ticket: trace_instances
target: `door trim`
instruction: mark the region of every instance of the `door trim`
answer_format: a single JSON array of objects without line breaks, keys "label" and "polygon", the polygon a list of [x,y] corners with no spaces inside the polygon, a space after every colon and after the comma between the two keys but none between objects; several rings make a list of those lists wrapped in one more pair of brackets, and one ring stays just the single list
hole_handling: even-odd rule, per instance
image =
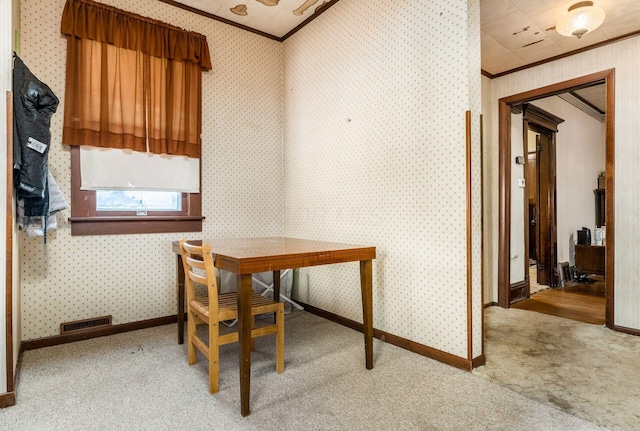
[{"label": "door trim", "polygon": [[[15,388],[16,384],[15,377],[16,365],[14,361],[14,332],[15,328],[13,317],[14,313],[13,304],[15,293],[13,287],[13,257],[14,242],[13,231],[14,209],[13,204],[15,200],[13,182],[13,92],[6,91],[6,134],[6,177],[5,228],[5,328],[5,349],[6,355],[5,359],[6,369],[6,392],[10,395],[0,397],[0,407],[15,405]],[[4,388],[0,388],[1,394]]]},{"label": "door trim", "polygon": [[606,307],[606,326],[614,330],[614,283],[615,219],[614,215],[615,179],[615,68],[602,71],[521,93],[499,99],[498,103],[499,131],[499,153],[498,228],[499,243],[498,248],[498,305],[504,308],[508,308],[510,235],[511,222],[510,218],[511,198],[510,192],[511,182],[511,152],[510,148],[511,140],[510,132],[511,128],[511,106],[565,92],[576,87],[584,86],[597,82],[604,82],[606,91],[606,187],[607,191],[605,203],[606,207],[607,233],[605,293]]}]

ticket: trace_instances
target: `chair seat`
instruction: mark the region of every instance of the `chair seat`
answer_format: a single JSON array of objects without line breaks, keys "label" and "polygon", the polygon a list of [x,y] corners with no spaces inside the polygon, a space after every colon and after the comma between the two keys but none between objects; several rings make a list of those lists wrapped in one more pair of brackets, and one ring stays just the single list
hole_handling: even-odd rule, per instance
[{"label": "chair seat", "polygon": [[[218,295],[218,321],[234,319],[238,317],[237,304],[237,294],[233,292],[231,293],[226,293]],[[277,312],[280,303],[268,298],[252,292],[252,315],[256,315],[273,312]],[[189,305],[192,310],[207,318],[209,317],[209,296],[203,296],[197,297],[189,301]]]}]

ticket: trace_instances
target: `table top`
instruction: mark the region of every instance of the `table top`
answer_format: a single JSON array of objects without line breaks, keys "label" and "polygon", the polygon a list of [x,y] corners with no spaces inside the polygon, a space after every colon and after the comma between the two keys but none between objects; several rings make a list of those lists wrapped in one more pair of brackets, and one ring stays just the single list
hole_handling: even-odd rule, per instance
[{"label": "table top", "polygon": [[[310,240],[286,237],[257,237],[253,238],[218,238],[204,241],[210,244],[212,251],[216,256],[215,267],[239,274],[245,274],[328,264],[375,259],[376,255],[375,247]],[[173,252],[180,253],[178,241],[173,241]],[[195,243],[200,243],[203,241],[188,241]]]}]

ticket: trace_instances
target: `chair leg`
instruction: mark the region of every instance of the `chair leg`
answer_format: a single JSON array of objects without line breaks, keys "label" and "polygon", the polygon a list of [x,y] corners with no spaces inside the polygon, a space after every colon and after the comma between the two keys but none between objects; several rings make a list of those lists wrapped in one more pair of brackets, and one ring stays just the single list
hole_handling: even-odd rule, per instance
[{"label": "chair leg", "polygon": [[284,304],[281,302],[279,308],[276,314],[276,323],[277,327],[276,340],[276,372],[280,373],[284,372]]},{"label": "chair leg", "polygon": [[187,315],[187,337],[188,359],[188,364],[191,365],[195,364],[197,360],[196,348],[193,340],[196,335],[196,319],[189,309]]},{"label": "chair leg", "polygon": [[209,378],[209,390],[211,394],[219,392],[219,346],[218,342],[219,332],[219,326],[217,321],[215,322],[210,322],[209,331]]}]

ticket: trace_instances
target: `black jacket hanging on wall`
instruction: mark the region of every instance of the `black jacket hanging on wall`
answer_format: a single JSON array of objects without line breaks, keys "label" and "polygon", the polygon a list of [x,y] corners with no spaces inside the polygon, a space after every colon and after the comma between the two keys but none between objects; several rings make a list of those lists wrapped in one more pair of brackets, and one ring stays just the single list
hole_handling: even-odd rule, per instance
[{"label": "black jacket hanging on wall", "polygon": [[13,84],[14,110],[14,179],[18,201],[23,198],[25,217],[47,216],[49,212],[48,171],[48,155],[51,137],[50,128],[51,117],[56,111],[59,101],[50,88],[35,77],[19,57],[14,54]]}]

